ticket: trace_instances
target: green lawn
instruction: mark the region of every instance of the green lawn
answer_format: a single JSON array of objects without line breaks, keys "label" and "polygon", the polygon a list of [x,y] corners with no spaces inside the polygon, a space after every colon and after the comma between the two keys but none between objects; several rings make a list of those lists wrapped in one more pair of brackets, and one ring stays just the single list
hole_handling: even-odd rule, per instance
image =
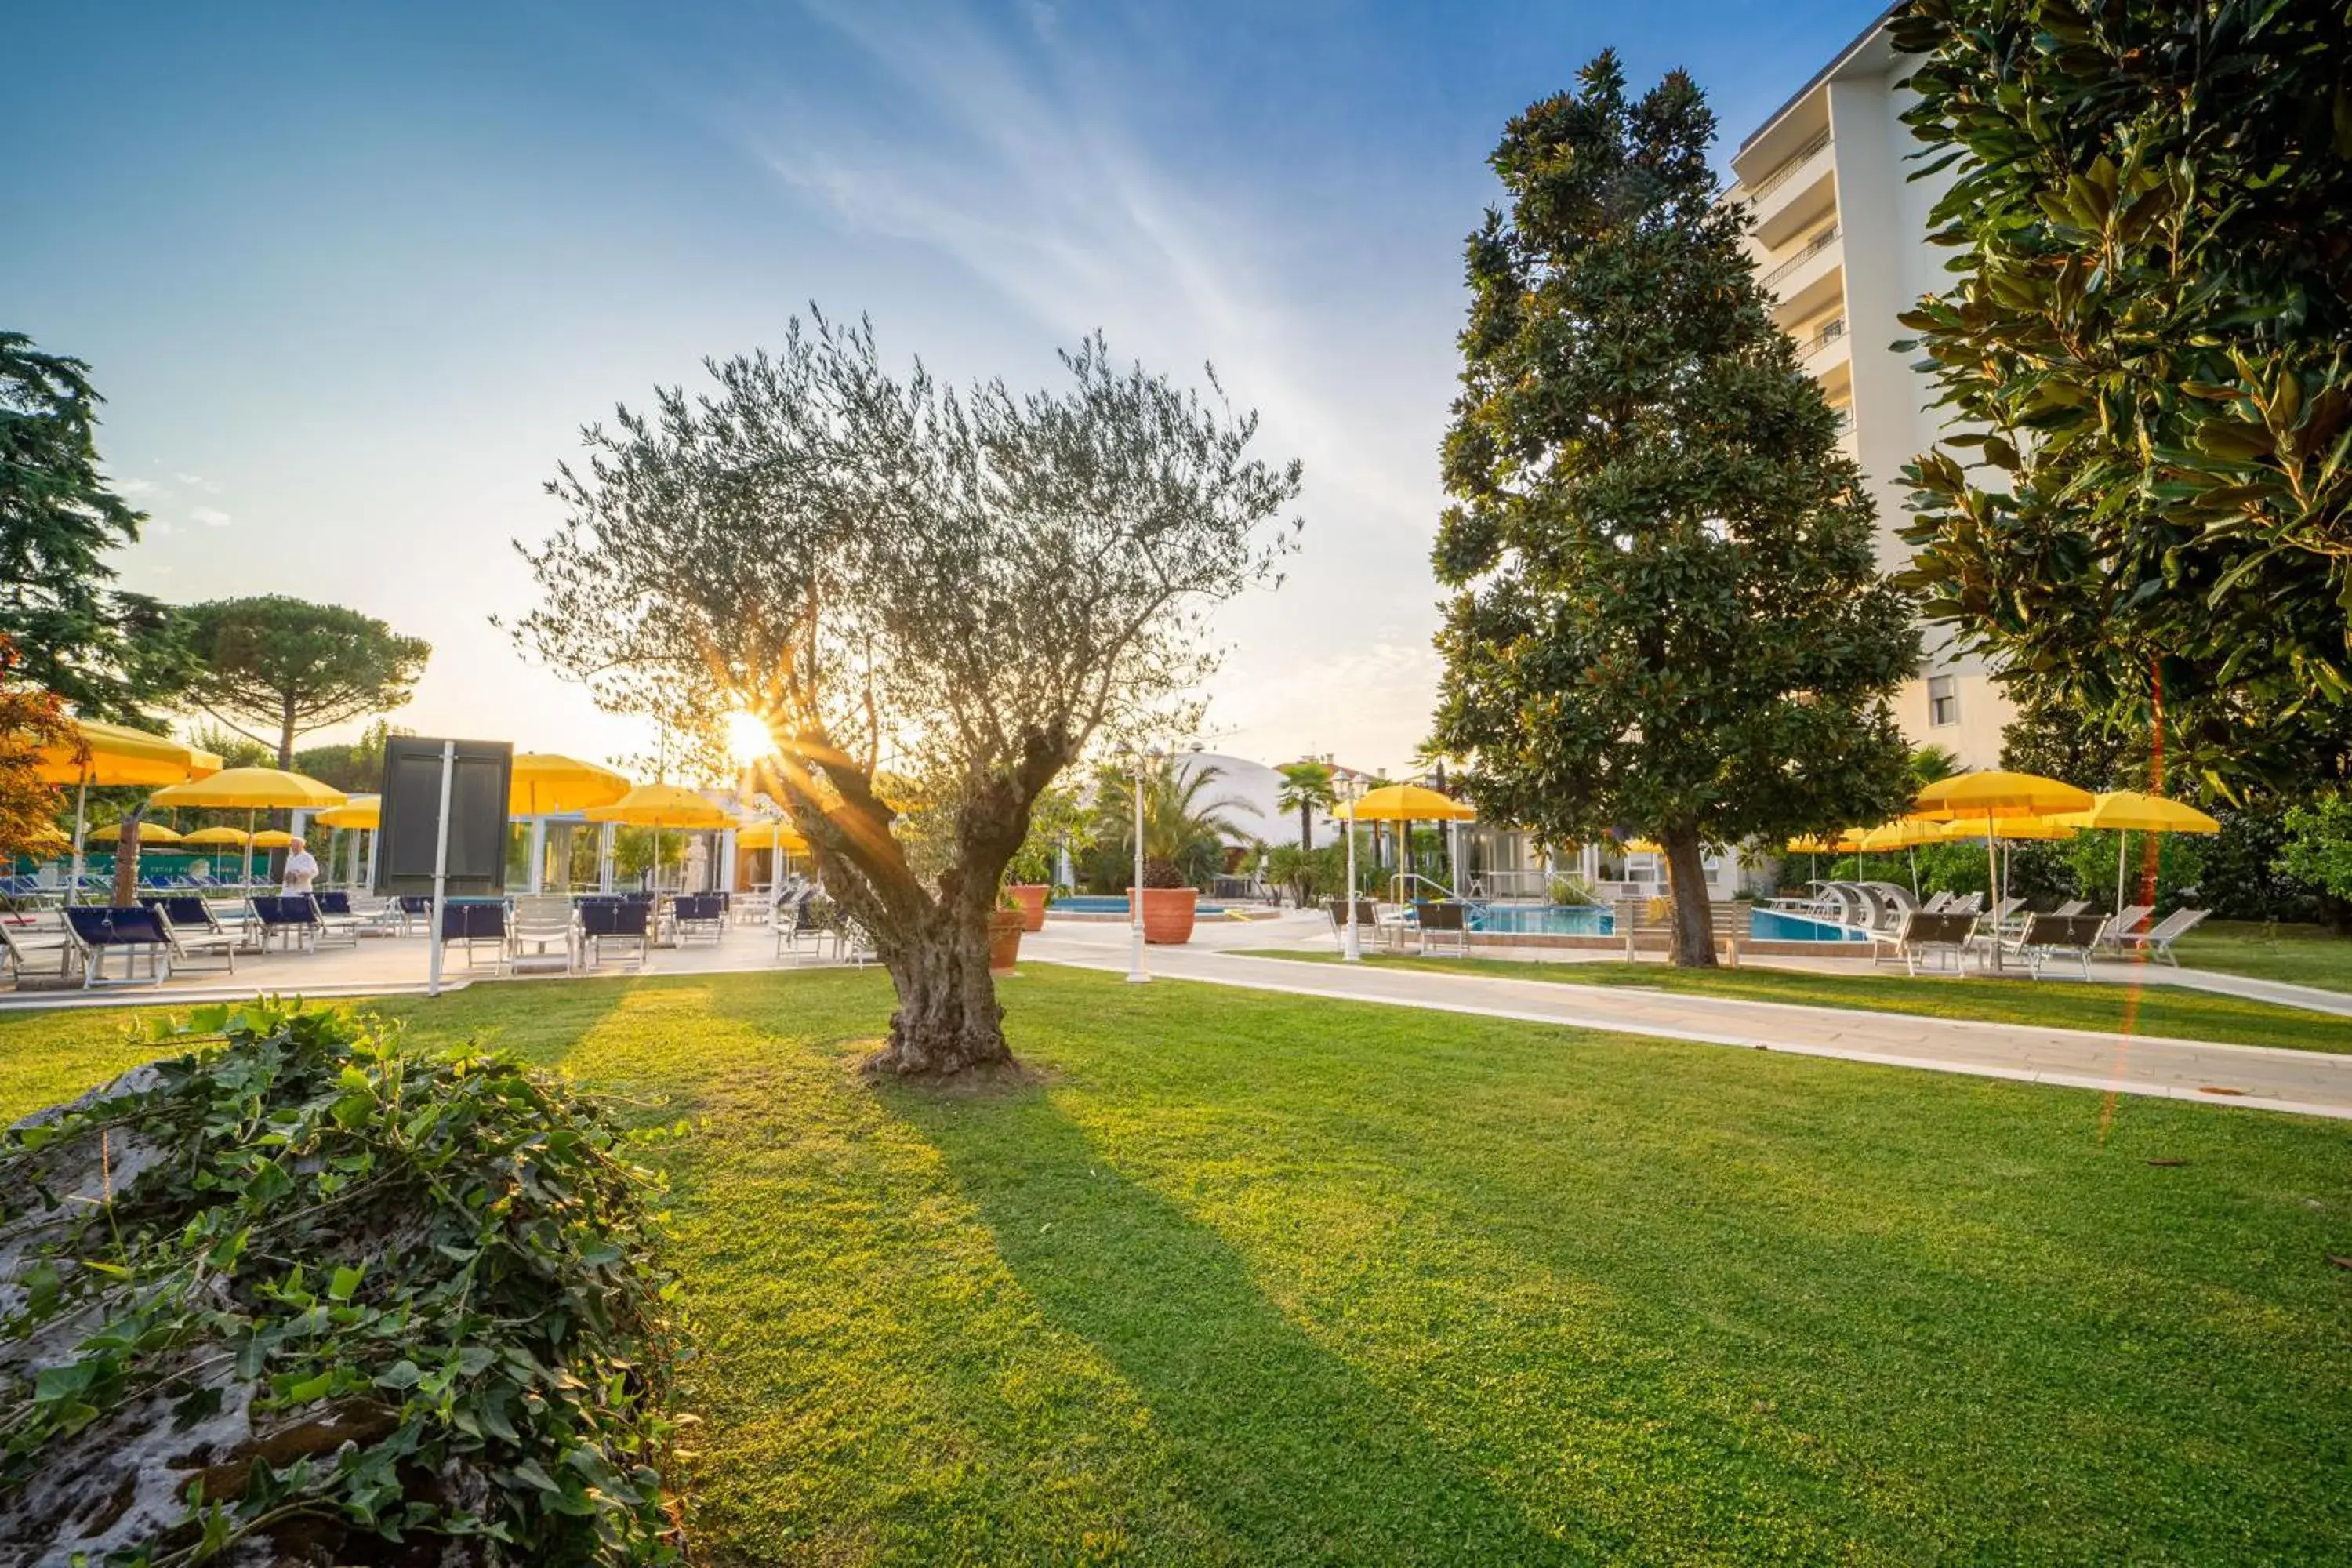
[{"label": "green lawn", "polygon": [[[383,1006],[431,1040],[478,1034],[604,1087],[648,1123],[692,1116],[690,1135],[658,1150],[673,1178],[676,1245],[702,1349],[683,1394],[704,1419],[692,1468],[700,1547],[717,1563],[2248,1563],[2352,1561],[2352,1275],[2328,1259],[2352,1252],[2352,1125],[2004,1082],[1161,982],[1038,968],[1005,986],[1017,1046],[1045,1087],[971,1098],[865,1088],[852,1068],[887,1012],[882,976],[834,972],[495,985]],[[0,1115],[15,1115],[139,1059],[117,1016],[68,1013],[0,1020]]]},{"label": "green lawn", "polygon": [[[1900,972],[1830,975],[1750,965],[1706,971],[1679,970],[1662,961],[1545,963],[1488,958],[1366,953],[1364,963],[1577,984],[1637,987],[1677,993],[1907,1014],[2352,1053],[2352,1018],[2155,984],[2136,987],[2052,980],[1910,976]],[[1247,950],[1243,956],[1327,963],[1339,962],[1332,951]]]},{"label": "green lawn", "polygon": [[2352,992],[2352,939],[2319,926],[2207,921],[2179,942],[2177,952],[2185,965],[2303,985]]}]

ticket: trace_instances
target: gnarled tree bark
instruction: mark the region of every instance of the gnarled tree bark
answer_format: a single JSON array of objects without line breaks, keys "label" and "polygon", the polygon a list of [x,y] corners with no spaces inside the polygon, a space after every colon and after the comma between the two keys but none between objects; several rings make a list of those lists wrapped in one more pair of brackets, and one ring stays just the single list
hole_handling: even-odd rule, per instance
[{"label": "gnarled tree bark", "polygon": [[1705,871],[1703,844],[1696,828],[1684,826],[1661,832],[1659,842],[1665,853],[1673,910],[1673,963],[1682,967],[1713,967],[1717,966],[1708,883]]}]

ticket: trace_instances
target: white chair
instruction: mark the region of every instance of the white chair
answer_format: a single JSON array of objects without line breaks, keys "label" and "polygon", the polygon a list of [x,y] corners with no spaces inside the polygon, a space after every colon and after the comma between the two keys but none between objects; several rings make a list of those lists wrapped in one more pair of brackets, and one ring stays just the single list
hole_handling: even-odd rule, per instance
[{"label": "white chair", "polygon": [[516,972],[527,966],[541,968],[561,967],[568,974],[578,967],[578,929],[571,899],[563,896],[535,895],[517,898],[509,925],[506,946],[507,966]]},{"label": "white chair", "polygon": [[2136,950],[2153,953],[2177,968],[2180,966],[2173,950],[2173,943],[2209,917],[2210,910],[2182,909],[2175,911],[2145,933],[2124,933],[2119,940],[2119,944],[2128,943]]}]

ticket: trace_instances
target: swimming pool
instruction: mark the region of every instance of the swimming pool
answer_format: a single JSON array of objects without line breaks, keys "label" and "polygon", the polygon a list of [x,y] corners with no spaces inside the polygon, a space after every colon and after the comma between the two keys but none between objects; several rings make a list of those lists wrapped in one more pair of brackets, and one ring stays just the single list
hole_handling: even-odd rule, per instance
[{"label": "swimming pool", "polygon": [[[1472,906],[1469,921],[1472,931],[1546,935],[1601,936],[1613,934],[1613,918],[1608,910],[1594,906]],[[1750,936],[1759,941],[1867,941],[1862,934],[1837,925],[1759,908],[1754,911]]]},{"label": "swimming pool", "polygon": [[[1053,900],[1047,906],[1048,911],[1077,914],[1116,914],[1126,917],[1129,911],[1129,901],[1126,894],[1117,895],[1067,895]],[[1195,905],[1198,915],[1223,914],[1225,906],[1202,900]]]}]

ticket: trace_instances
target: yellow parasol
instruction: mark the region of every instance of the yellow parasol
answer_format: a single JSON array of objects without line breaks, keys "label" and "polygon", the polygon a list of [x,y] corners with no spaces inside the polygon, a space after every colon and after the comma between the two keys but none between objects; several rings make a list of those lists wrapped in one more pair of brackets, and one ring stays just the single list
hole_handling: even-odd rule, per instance
[{"label": "yellow parasol", "polygon": [[672,826],[688,831],[728,827],[733,821],[729,813],[690,790],[660,782],[635,786],[610,804],[588,807],[582,813],[587,820],[654,827],[656,833],[655,878],[658,887],[662,830]]},{"label": "yellow parasol", "polygon": [[312,820],[320,825],[334,828],[375,830],[380,827],[381,798],[374,795],[353,795],[343,805],[327,808],[317,813]]},{"label": "yellow parasol", "polygon": [[2118,833],[2116,910],[2119,914],[2123,908],[2126,844],[2130,832],[2216,834],[2221,829],[2219,821],[2207,814],[2171,798],[2134,791],[2116,791],[2098,795],[2090,809],[2067,814],[2053,819],[2073,829],[2115,830]]},{"label": "yellow parasol", "polygon": [[[182,842],[182,836],[164,825],[142,821],[140,831],[140,840],[142,847],[173,845]],[[87,842],[111,843],[119,841],[124,824],[118,822],[90,829],[86,836]]]},{"label": "yellow parasol", "polygon": [[1335,820],[1349,822],[1392,822],[1400,824],[1400,882],[1411,869],[1409,824],[1415,821],[1475,821],[1475,808],[1426,787],[1411,784],[1391,784],[1373,789],[1353,801],[1341,803],[1329,813]]},{"label": "yellow parasol", "polygon": [[75,827],[72,838],[73,861],[68,897],[78,896],[82,868],[87,790],[93,786],[173,784],[215,774],[222,769],[221,757],[159,734],[91,720],[72,720],[77,741],[44,746],[37,752],[36,769],[40,782],[60,786],[70,784],[76,788]]},{"label": "yellow parasol", "polygon": [[[1994,826],[1995,821],[2042,816],[2089,809],[2095,802],[2090,793],[2053,778],[2003,770],[1988,770],[1952,775],[1927,785],[1916,795],[1911,817],[1937,822],[1983,821],[1987,847],[1990,884],[1997,900],[2000,885]],[[2001,954],[1997,942],[1992,949],[1993,966],[1999,968]]]},{"label": "yellow parasol", "polygon": [[229,826],[211,826],[185,833],[180,836],[178,842],[183,845],[245,847],[250,837],[247,831]]},{"label": "yellow parasol", "polygon": [[285,848],[290,847],[294,836],[285,830],[266,829],[252,833],[248,841],[252,847],[263,849]]},{"label": "yellow parasol", "polygon": [[733,823],[737,844],[741,847],[780,849],[787,853],[808,853],[808,843],[787,821],[751,820]]},{"label": "yellow parasol", "polygon": [[[279,808],[311,810],[341,805],[350,798],[342,792],[306,775],[269,767],[242,767],[226,770],[201,780],[160,790],[150,797],[150,805],[209,809],[247,809],[250,828],[254,812]],[[251,886],[251,841],[247,841],[243,869],[244,884]]]},{"label": "yellow parasol", "polygon": [[520,752],[513,755],[510,779],[509,816],[532,816],[562,814],[616,804],[631,794],[631,783],[625,774],[607,767],[553,753]]}]

